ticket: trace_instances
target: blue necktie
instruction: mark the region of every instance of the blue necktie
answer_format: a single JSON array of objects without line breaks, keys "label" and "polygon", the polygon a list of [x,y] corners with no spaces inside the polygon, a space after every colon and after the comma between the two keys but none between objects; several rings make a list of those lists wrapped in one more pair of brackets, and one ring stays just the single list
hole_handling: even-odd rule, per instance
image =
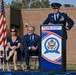
[{"label": "blue necktie", "polygon": [[31,44],[33,47],[34,45],[34,35],[32,35],[30,36]]},{"label": "blue necktie", "polygon": [[56,22],[57,20],[57,14],[56,16]]}]

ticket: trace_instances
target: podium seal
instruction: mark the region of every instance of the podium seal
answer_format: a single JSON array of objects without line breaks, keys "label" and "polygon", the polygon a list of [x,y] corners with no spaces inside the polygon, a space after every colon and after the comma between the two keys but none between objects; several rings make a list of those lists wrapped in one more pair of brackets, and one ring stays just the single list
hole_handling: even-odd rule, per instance
[{"label": "podium seal", "polygon": [[59,43],[57,39],[52,37],[50,38],[49,38],[46,40],[44,45],[46,46],[44,46],[46,50],[44,53],[45,54],[50,52],[53,53],[54,52],[60,54],[59,50],[58,52],[59,44]]}]

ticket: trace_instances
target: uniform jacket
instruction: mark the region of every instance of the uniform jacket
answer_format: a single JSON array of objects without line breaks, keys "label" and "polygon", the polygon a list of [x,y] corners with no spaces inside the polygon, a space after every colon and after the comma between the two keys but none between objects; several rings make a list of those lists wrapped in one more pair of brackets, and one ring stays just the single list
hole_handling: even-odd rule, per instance
[{"label": "uniform jacket", "polygon": [[63,37],[67,38],[67,34],[66,30],[65,26],[66,28],[66,23],[68,23],[67,28],[68,26],[69,30],[71,29],[74,24],[73,20],[69,17],[68,16],[66,13],[60,13],[59,11],[59,16],[57,20],[55,22],[54,18],[54,14],[53,13],[49,14],[47,18],[43,23],[44,24],[49,24],[47,23],[56,24],[63,24]]}]

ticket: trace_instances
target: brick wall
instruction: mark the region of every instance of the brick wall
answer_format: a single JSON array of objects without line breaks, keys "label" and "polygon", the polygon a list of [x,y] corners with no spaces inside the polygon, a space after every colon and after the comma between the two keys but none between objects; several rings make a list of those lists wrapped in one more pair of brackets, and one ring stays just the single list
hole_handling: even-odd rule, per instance
[{"label": "brick wall", "polygon": [[6,14],[5,18],[6,16],[6,20],[7,30],[7,37],[9,35],[10,25],[10,6],[6,6],[5,11],[5,16]]}]

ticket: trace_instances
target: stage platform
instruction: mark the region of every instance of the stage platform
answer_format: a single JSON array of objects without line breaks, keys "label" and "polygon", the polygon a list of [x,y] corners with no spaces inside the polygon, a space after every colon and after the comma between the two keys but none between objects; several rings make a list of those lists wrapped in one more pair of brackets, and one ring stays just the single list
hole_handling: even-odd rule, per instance
[{"label": "stage platform", "polygon": [[71,69],[71,71],[61,72],[55,72],[47,71],[35,70],[30,70],[26,71],[0,71],[0,75],[76,75],[76,71],[72,71]]}]

